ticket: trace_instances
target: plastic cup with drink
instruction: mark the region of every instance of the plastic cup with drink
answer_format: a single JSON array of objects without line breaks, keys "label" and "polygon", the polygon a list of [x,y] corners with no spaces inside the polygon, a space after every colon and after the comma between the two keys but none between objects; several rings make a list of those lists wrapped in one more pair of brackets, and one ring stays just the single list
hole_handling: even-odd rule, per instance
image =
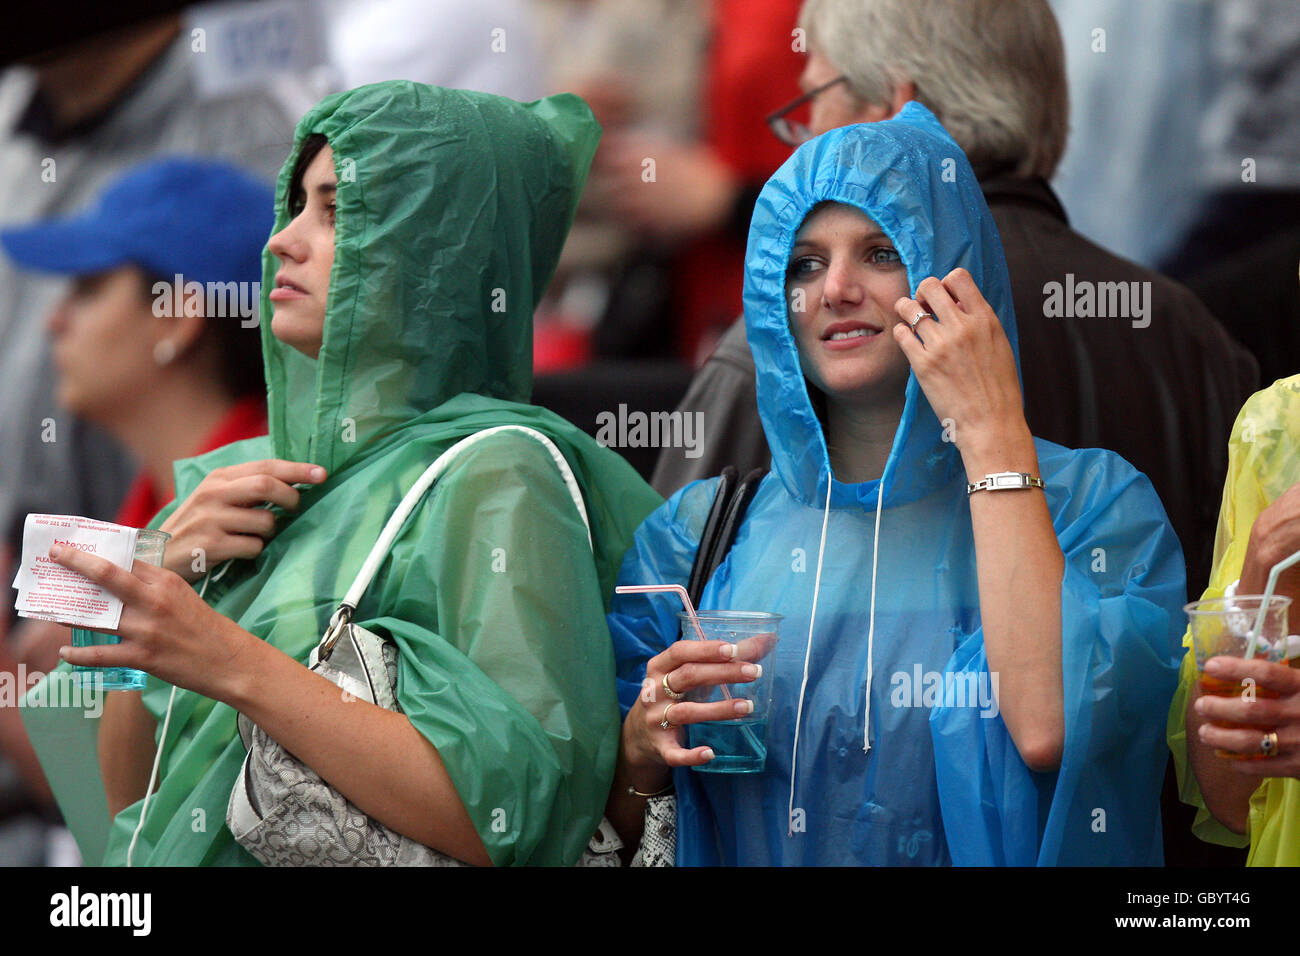
[{"label": "plastic cup with drink", "polygon": [[[751,700],[754,706],[751,713],[741,718],[687,724],[688,747],[710,746],[715,758],[707,764],[693,766],[692,770],[704,772],[747,773],[762,771],[766,757],[766,733],[771,705],[773,667],[769,663],[754,681],[698,688],[685,696],[691,702],[710,702],[734,699],[737,695]],[[681,585],[626,585],[615,588],[618,593],[672,592],[678,596],[685,610],[680,614],[682,639],[727,641],[736,645],[735,662],[760,664],[776,647],[781,615],[762,612],[728,611],[708,611],[697,614],[686,589]]]},{"label": "plastic cup with drink", "polygon": [[[704,772],[745,773],[761,771],[765,765],[767,728],[771,705],[774,668],[769,660],[757,678],[749,682],[700,687],[687,694],[687,699],[694,702],[709,703],[737,697],[748,698],[753,704],[752,713],[734,719],[686,724],[688,749],[708,745],[715,753],[714,759],[706,764],[692,766],[693,770]],[[762,664],[776,647],[781,615],[762,612],[727,611],[702,611],[693,622],[686,612],[679,614],[683,639],[694,638],[697,628],[705,640],[721,640],[737,645],[733,662]]]},{"label": "plastic cup with drink", "polygon": [[[1263,698],[1277,697],[1276,693],[1253,682],[1219,679],[1205,673],[1205,665],[1212,657],[1223,656],[1280,662],[1286,661],[1288,642],[1288,611],[1292,599],[1279,595],[1241,595],[1187,603],[1184,609],[1189,618],[1192,646],[1197,666],[1201,693],[1222,697]],[[1233,759],[1257,759],[1267,754],[1244,754],[1215,750],[1218,756]],[[1273,730],[1272,726],[1224,722],[1220,726],[1237,729],[1247,727],[1267,732]]]},{"label": "plastic cup with drink", "polygon": [[[146,672],[126,667],[103,667],[73,666],[74,673],[84,686],[92,686],[106,690],[139,690],[145,688]],[[134,555],[134,561],[161,567],[166,543],[171,537],[169,533],[157,530],[142,529],[137,532]],[[112,645],[121,643],[118,636],[76,627],[72,628],[72,646],[77,647]]]}]

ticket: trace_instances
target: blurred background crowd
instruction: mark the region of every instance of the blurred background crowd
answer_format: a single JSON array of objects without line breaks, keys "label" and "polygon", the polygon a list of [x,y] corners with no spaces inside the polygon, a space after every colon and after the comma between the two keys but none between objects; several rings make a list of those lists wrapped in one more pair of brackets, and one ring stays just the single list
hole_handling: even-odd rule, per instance
[{"label": "blurred background crowd", "polygon": [[[699,371],[740,315],[746,236],[757,190],[792,151],[766,120],[811,88],[800,0],[265,0],[197,5],[118,21],[67,43],[40,36],[13,52],[0,75],[0,447],[0,564],[10,575],[28,512],[77,514],[141,525],[171,496],[171,462],[265,428],[256,323],[206,314],[211,304],[176,280],[257,282],[273,187],[299,115],[327,93],[389,78],[480,90],[525,100],[565,90],[586,98],[605,132],[558,271],[535,318],[535,399],[594,434],[601,412],[676,409]],[[1069,444],[1114,447],[1151,475],[1184,542],[1193,597],[1205,583],[1229,425],[1247,394],[1300,368],[1300,4],[1287,0],[1051,0],[1065,54],[1070,122],[1056,169],[986,172],[1036,183],[1033,194],[1007,186],[1003,206],[1049,204],[1095,261],[1123,258],[1124,280],[1147,280],[1156,269],[1192,291],[1165,292],[1165,325],[1200,321],[1218,337],[1206,355],[1169,354],[1139,365],[1154,390],[1205,392],[1212,453],[1202,462],[1168,436],[1147,441],[1166,468],[1090,426],[1044,436]],[[77,863],[11,706],[0,710],[0,865]],[[1070,405],[1079,386],[1104,394],[1128,387],[1102,362],[1073,362],[1085,385],[1051,379],[1057,366],[1024,344],[1027,317],[1017,290],[1030,424],[1040,434],[1035,409]],[[0,665],[12,673],[51,668],[62,635],[4,613]],[[1133,330],[1107,341],[1063,338],[1055,353],[1135,349],[1179,353],[1179,339]],[[1173,865],[1241,859],[1192,841],[1183,815],[1170,822],[1166,853]],[[659,448],[619,448],[647,479],[654,475]],[[693,474],[661,464],[655,488],[667,495]],[[1192,466],[1204,487],[1182,508],[1175,489]],[[784,115],[791,125],[808,122],[810,100]],[[161,282],[173,314],[157,314]],[[1015,283],[1017,259],[1000,218]],[[717,462],[745,457],[724,445]]]}]

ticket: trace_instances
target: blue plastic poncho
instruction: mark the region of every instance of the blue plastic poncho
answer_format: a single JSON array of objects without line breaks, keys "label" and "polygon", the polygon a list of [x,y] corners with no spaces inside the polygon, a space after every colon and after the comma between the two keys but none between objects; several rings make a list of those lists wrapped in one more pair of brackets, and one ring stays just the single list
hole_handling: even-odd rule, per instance
[{"label": "blue plastic poncho", "polygon": [[[1036,774],[1025,766],[993,702],[981,627],[973,536],[962,464],[913,375],[907,381],[905,406],[882,478],[854,485],[832,480],[825,438],[809,396],[788,322],[784,283],[796,231],[815,204],[828,199],[856,206],[884,229],[906,264],[910,288],[959,266],[969,270],[1017,346],[1012,301],[1000,241],[973,174],[960,149],[928,111],[911,103],[892,121],[836,129],[800,147],[764,187],[752,220],[747,257],[744,316],[757,368],[758,403],[773,462],[728,556],[703,591],[702,607],[773,611],[784,615],[780,644],[765,665],[775,668],[767,763],[759,775],[678,771],[678,864],[1161,864],[1159,796],[1165,762],[1163,723],[1175,683],[1185,586],[1180,547],[1148,480],[1114,453],[1036,442],[1046,496],[1066,563],[1061,595],[1066,740],[1059,770]],[[717,481],[686,486],[646,520],[623,564],[619,583],[686,582]],[[637,698],[647,660],[678,638],[676,609],[663,595],[617,595],[610,617],[625,713]],[[809,633],[820,560],[820,589],[813,633]],[[799,705],[806,651],[809,677]]]}]

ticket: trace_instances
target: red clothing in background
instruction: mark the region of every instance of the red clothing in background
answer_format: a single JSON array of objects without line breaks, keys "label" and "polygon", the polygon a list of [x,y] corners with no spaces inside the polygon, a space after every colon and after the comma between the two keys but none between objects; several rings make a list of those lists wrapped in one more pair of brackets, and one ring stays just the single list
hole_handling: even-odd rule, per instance
[{"label": "red clothing in background", "polygon": [[794,32],[801,0],[714,0],[713,33],[706,78],[706,141],[713,151],[744,180],[762,185],[790,154],[792,149],[778,140],[767,127],[764,118],[801,94],[797,83],[806,61],[802,42],[796,50]]},{"label": "red clothing in background", "polygon": [[[239,400],[196,449],[193,454],[198,455],[236,441],[267,434],[267,415],[264,397],[256,396]],[[130,486],[115,519],[117,524],[140,528],[145,527],[154,516],[171,498],[160,498],[156,485],[147,472],[142,470]]]},{"label": "red clothing in background", "polygon": [[[732,169],[751,197],[789,156],[792,148],[780,142],[767,127],[764,118],[801,94],[797,83],[805,62],[804,45],[793,36],[801,0],[714,0],[712,22],[713,31],[706,73],[704,138],[713,153]],[[741,312],[746,234],[737,224],[691,241],[674,260],[682,357],[699,366],[720,336]],[[742,223],[748,226],[748,209]]]}]

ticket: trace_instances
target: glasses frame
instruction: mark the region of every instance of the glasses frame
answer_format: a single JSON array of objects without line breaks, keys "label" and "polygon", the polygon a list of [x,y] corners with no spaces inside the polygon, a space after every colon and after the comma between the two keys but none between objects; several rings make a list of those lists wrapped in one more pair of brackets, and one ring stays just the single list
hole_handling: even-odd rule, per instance
[{"label": "glasses frame", "polygon": [[796,98],[766,117],[765,121],[772,133],[784,144],[796,147],[812,138],[813,134],[806,125],[787,119],[787,115],[832,87],[848,81],[848,77],[842,73],[834,79]]}]

